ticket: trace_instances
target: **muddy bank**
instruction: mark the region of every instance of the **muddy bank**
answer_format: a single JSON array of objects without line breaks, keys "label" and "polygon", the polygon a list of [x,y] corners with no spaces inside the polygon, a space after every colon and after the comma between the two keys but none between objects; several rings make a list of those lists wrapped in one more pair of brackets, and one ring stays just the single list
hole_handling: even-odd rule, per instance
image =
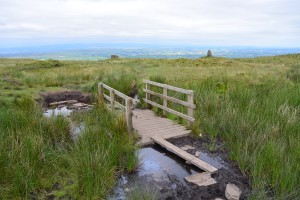
[{"label": "muddy bank", "polygon": [[[188,149],[187,152],[193,155],[198,154],[195,152],[200,152],[200,155],[197,155],[197,157],[215,167],[218,168],[218,173],[212,176],[217,182],[217,184],[204,188],[195,187],[189,183],[187,184],[194,188],[193,192],[195,196],[200,196],[204,199],[210,199],[219,197],[225,199],[225,194],[226,184],[230,183],[234,184],[239,187],[242,191],[241,199],[246,199],[251,193],[251,187],[249,179],[241,172],[237,164],[229,159],[229,155],[227,151],[224,147],[224,145],[220,139],[214,142],[209,139],[209,138],[204,136],[204,137],[197,139],[191,137],[187,137],[175,139],[171,139],[168,141],[179,147],[184,147],[182,146],[189,145],[196,148],[192,149]],[[214,145],[212,148],[212,143]]]},{"label": "muddy bank", "polygon": [[209,146],[211,145],[211,141],[207,138],[196,139],[189,137],[182,138],[169,140],[170,142],[179,147],[189,145],[196,148],[187,150],[190,153],[194,155],[197,151],[201,152],[199,158],[219,169],[218,172],[212,176],[218,183],[207,187],[202,187],[186,182],[184,177],[203,172],[201,170],[187,163],[182,159],[163,148],[158,145],[141,149],[138,154],[139,161],[139,165],[137,169],[134,173],[128,174],[126,173],[122,175],[109,199],[113,200],[132,199],[137,199],[138,196],[142,199],[149,199],[149,195],[152,199],[167,200],[209,200],[218,198],[225,199],[225,191],[227,183],[232,183],[239,187],[242,191],[241,199],[247,199],[247,197],[251,192],[251,187],[248,179],[240,171],[235,163],[229,160],[228,153],[223,149],[223,145],[221,141],[217,142],[215,150],[212,152],[209,151]]},{"label": "muddy bank", "polygon": [[91,104],[93,100],[93,98],[92,94],[86,94],[79,91],[58,91],[56,92],[47,92],[39,93],[39,94],[41,98],[38,100],[36,100],[44,106],[44,107],[48,107],[50,103],[62,101],[75,100],[82,103]]}]

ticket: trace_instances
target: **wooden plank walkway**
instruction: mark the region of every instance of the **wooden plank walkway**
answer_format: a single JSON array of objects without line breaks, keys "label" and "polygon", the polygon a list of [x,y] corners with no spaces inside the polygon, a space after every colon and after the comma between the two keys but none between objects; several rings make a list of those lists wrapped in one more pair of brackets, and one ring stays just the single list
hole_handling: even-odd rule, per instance
[{"label": "wooden plank walkway", "polygon": [[142,137],[138,144],[142,146],[149,145],[154,143],[151,137],[158,136],[164,139],[175,138],[187,136],[189,135],[191,131],[186,129],[184,126],[177,124],[169,119],[160,117],[155,115],[153,111],[149,110],[134,109],[133,112],[133,117],[132,119],[133,127],[138,134]]},{"label": "wooden plank walkway", "polygon": [[179,148],[169,142],[158,136],[153,136],[152,139],[157,143],[164,147],[169,151],[175,154],[189,162],[199,168],[205,171],[210,173],[214,173],[217,172],[218,169],[201,160],[194,156]]}]

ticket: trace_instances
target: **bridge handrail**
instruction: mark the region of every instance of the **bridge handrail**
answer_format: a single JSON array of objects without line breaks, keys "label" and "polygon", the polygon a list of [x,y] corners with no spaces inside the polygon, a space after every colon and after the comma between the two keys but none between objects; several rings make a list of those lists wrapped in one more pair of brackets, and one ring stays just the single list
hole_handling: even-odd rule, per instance
[{"label": "bridge handrail", "polygon": [[[98,85],[98,93],[99,103],[105,102],[104,101],[105,98],[110,104],[110,107],[109,107],[112,111],[115,109],[115,105],[119,106],[122,110],[125,110],[126,122],[127,126],[127,130],[131,139],[133,136],[133,129],[132,118],[133,112],[132,114],[133,104],[133,99],[130,97],[101,82],[99,82]],[[117,101],[116,100],[115,96],[117,96],[125,100],[125,105],[123,105]],[[104,89],[106,89],[108,90],[110,95],[109,96],[104,93]]]},{"label": "bridge handrail", "polygon": [[[194,103],[194,94],[193,90],[188,90],[181,88],[175,87],[170,85],[159,83],[153,81],[147,80],[143,80],[143,83],[146,83],[146,88],[142,90],[146,93],[146,98],[143,99],[146,103],[159,108],[163,110],[163,114],[166,115],[167,113],[168,112],[176,115],[189,121],[190,124],[194,122],[195,121],[194,114],[194,108],[195,110],[196,106]],[[187,107],[188,114],[187,115],[183,113],[177,111],[170,108],[168,108],[168,101],[172,101],[173,102],[184,106]],[[171,90],[177,92],[182,93],[187,95],[187,101],[183,101],[179,99],[169,96],[168,95],[168,90]],[[163,105],[161,105],[152,101],[151,102],[150,95],[158,96],[159,97],[163,99]],[[151,91],[150,87],[151,85],[163,88],[163,94],[152,91]]]}]

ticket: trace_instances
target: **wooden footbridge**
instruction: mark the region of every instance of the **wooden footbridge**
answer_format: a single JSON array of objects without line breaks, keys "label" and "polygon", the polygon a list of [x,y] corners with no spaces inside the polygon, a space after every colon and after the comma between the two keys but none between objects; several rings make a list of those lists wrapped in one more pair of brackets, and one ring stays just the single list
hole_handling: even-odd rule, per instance
[{"label": "wooden footbridge", "polygon": [[[184,159],[190,163],[209,173],[215,173],[217,169],[194,156],[168,142],[167,139],[188,136],[192,132],[184,126],[176,123],[169,119],[155,115],[153,111],[149,109],[138,109],[133,106],[135,100],[103,83],[98,83],[99,99],[100,102],[106,102],[110,110],[123,110],[125,114],[128,132],[132,138],[134,133],[137,133],[141,138],[138,144],[142,146],[148,145],[156,143],[164,147],[168,150]],[[194,110],[196,107],[194,103],[194,91],[146,80],[142,80],[145,84],[145,90],[144,88],[145,95],[144,102],[146,102],[149,108],[152,106],[163,110],[163,115],[165,116],[170,113],[186,120],[190,126],[195,121],[194,114]],[[187,109],[187,114],[172,109],[169,105],[174,103],[181,105]],[[186,95],[186,101],[175,97],[177,95],[169,95],[169,93],[176,94],[180,96]],[[206,178],[209,183],[214,182],[210,179]]]}]

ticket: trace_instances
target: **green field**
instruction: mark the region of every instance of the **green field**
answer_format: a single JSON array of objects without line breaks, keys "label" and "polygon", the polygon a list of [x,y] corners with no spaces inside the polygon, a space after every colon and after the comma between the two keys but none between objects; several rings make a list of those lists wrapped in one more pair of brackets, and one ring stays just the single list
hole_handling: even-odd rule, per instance
[{"label": "green field", "polygon": [[[149,79],[188,89],[195,91],[197,129],[213,138],[221,137],[230,153],[230,157],[237,162],[241,169],[251,180],[253,192],[253,199],[264,199],[273,197],[277,199],[299,199],[300,169],[300,54],[244,59],[209,58],[191,59],[119,59],[96,61],[43,61],[19,59],[0,59],[0,199],[44,197],[55,193],[56,196],[92,199],[106,197],[115,182],[115,178],[123,169],[132,170],[136,161],[133,155],[134,148],[127,137],[125,124],[122,118],[113,114],[109,114],[100,106],[92,112],[82,116],[73,116],[74,120],[83,120],[88,126],[86,133],[75,144],[68,135],[68,123],[64,118],[45,119],[41,117],[42,111],[30,100],[38,98],[38,92],[68,89],[73,89],[96,94],[98,81],[102,81],[125,93],[130,92],[132,84],[137,83],[140,97],[144,96],[142,79]],[[107,136],[106,132],[112,132],[112,137]],[[180,120],[170,115],[173,120]],[[107,173],[107,179],[102,177]]]}]

